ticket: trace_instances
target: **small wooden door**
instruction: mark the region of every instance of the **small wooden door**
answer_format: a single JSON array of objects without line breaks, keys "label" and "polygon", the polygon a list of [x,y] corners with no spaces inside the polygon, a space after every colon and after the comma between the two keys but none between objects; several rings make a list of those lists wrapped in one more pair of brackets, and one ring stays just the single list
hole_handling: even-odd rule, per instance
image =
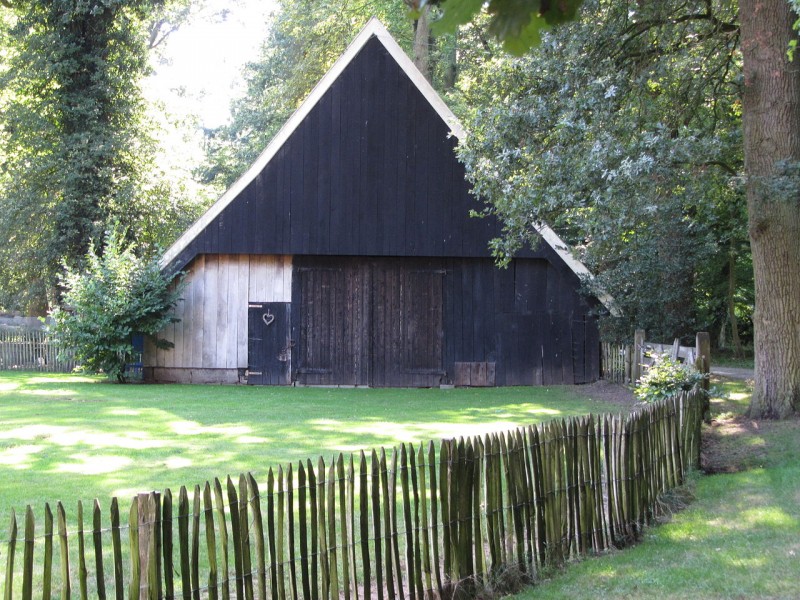
[{"label": "small wooden door", "polygon": [[248,384],[259,385],[290,385],[291,364],[290,303],[270,302],[268,303],[250,303],[248,313]]}]

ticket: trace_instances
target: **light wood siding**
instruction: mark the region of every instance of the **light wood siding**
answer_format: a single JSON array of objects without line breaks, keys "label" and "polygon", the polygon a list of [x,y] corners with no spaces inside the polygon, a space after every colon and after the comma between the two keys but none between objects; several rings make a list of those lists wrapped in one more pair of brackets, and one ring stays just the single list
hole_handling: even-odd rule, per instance
[{"label": "light wood siding", "polygon": [[248,302],[291,302],[292,263],[290,256],[200,255],[189,266],[183,298],[176,308],[175,315],[181,321],[166,327],[160,336],[176,345],[169,350],[156,349],[153,343],[146,343],[144,366],[168,369],[243,369],[248,366],[247,348],[248,314]]}]

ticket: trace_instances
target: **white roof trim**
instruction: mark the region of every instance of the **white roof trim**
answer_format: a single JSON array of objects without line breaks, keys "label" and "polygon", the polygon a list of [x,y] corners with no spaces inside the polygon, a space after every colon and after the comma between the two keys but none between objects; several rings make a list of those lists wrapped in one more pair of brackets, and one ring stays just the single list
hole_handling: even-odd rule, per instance
[{"label": "white roof trim", "polygon": [[[257,176],[272,159],[367,42],[374,36],[379,40],[423,96],[448,126],[452,135],[460,140],[466,138],[466,132],[458,119],[379,20],[373,16],[345,51],[312,90],[309,95],[292,115],[260,155],[241,177],[190,227],[167,250],[159,263],[164,268],[177,257]],[[536,230],[578,276],[593,277],[588,269],[572,255],[568,247],[551,228],[541,223]],[[615,315],[619,312],[610,296],[606,294],[598,294],[598,300]]]},{"label": "white roof trim", "polygon": [[250,184],[271,160],[354,58],[370,38],[374,36],[380,41],[426,99],[450,128],[453,135],[460,139],[464,136],[464,130],[458,120],[378,19],[373,17],[312,90],[308,97],[292,115],[261,154],[240,178],[191,226],[168,248],[161,260],[162,267],[166,266],[180,254],[224,209],[234,199]]},{"label": "white roof trim", "polygon": [[[543,223],[535,224],[536,230],[544,240],[561,258],[574,273],[580,277],[585,278],[593,279],[593,275],[583,263],[574,257],[569,246],[547,225]],[[601,290],[597,294],[597,298],[609,311],[614,316],[621,316],[621,313],[614,300],[609,294]]]}]

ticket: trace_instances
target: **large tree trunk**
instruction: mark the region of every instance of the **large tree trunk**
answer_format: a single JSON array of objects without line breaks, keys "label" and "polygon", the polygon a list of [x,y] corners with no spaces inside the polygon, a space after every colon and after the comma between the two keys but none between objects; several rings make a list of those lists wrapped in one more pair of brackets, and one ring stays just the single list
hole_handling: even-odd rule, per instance
[{"label": "large tree trunk", "polygon": [[750,407],[750,415],[755,418],[783,418],[800,411],[800,196],[797,173],[800,160],[800,58],[789,63],[786,52],[790,41],[797,34],[791,29],[795,17],[785,0],[740,0],[741,40],[744,71],[744,105],[743,114],[746,185],[751,245],[755,280],[755,388]]}]

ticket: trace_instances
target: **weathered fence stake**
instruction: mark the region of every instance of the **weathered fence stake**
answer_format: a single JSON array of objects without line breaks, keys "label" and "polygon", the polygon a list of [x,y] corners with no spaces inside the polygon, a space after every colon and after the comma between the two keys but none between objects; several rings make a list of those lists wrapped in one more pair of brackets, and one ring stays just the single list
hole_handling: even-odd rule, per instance
[{"label": "weathered fence stake", "polygon": [[137,495],[139,549],[139,585],[141,598],[159,598],[161,594],[160,586],[161,578],[160,566],[161,562],[158,551],[160,545],[157,538],[160,531],[160,493],[155,491],[148,493],[141,493]]},{"label": "weathered fence stake", "polygon": [[[99,502],[94,501],[91,528],[85,528],[83,505],[79,502],[74,531],[68,534],[63,505],[57,504],[57,533],[60,544],[60,597],[69,600],[75,580],[79,598],[88,598],[89,575],[96,598],[115,597],[137,599],[175,599],[173,575],[177,567],[183,599],[227,599],[258,600],[340,600],[350,595],[351,600],[426,600],[469,597],[483,582],[510,566],[530,572],[635,539],[653,518],[658,495],[682,482],[685,471],[698,458],[702,394],[697,391],[648,406],[628,416],[558,420],[505,433],[441,442],[438,458],[434,443],[416,448],[410,443],[393,449],[389,468],[385,450],[345,458],[338,454],[328,468],[320,457],[316,476],[311,462],[298,464],[296,483],[292,466],[268,472],[265,507],[255,480],[250,474],[240,476],[238,488],[227,478],[227,504],[219,479],[210,485],[194,487],[193,507],[184,486],[174,507],[170,492],[142,494],[133,499],[129,517],[130,581],[123,582],[120,514],[117,500],[111,501],[110,529],[103,529]],[[29,506],[22,522],[13,515],[6,554],[3,600],[59,594],[57,577],[53,579],[54,516],[45,505],[44,536],[35,537],[34,512]],[[172,561],[175,543],[180,551],[179,564]],[[78,548],[67,547],[71,536]],[[73,574],[68,563],[77,559]]]},{"label": "weathered fence stake", "polygon": [[643,361],[643,349],[645,342],[645,330],[641,329],[637,329],[634,336],[633,351],[633,358],[631,364],[631,380],[634,384],[641,378],[641,365]]}]

